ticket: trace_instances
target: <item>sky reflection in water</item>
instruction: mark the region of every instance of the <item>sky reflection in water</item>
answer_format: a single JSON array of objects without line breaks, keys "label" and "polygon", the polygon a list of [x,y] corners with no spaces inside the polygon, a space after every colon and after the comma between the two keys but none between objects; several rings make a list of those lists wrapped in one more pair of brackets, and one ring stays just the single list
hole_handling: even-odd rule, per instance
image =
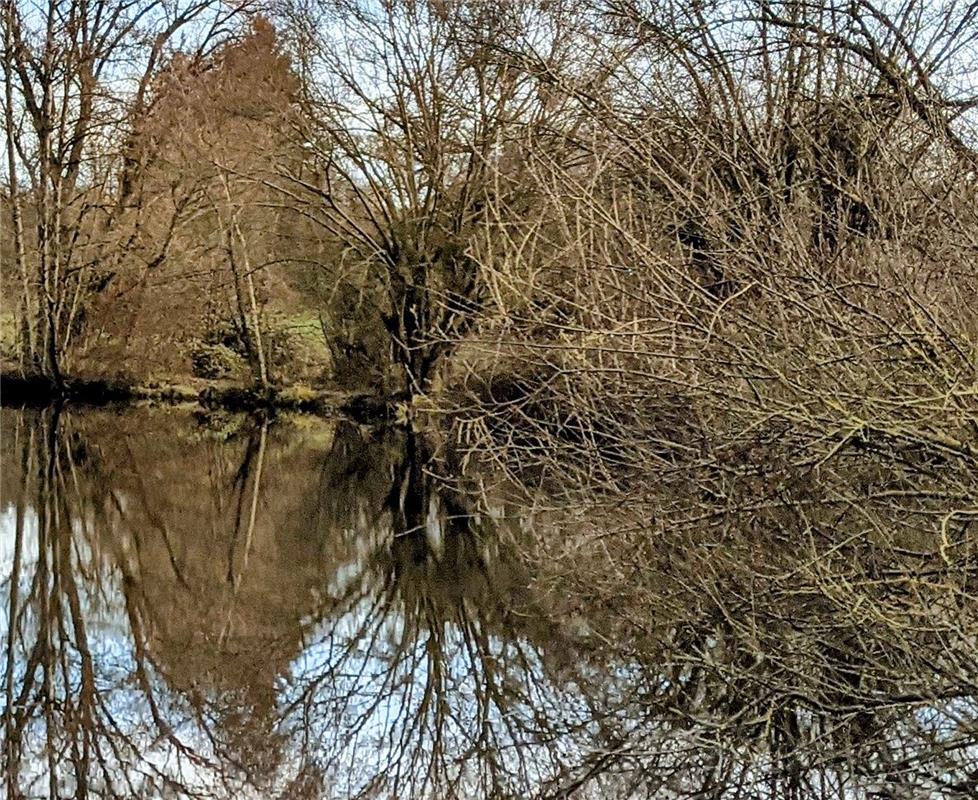
[{"label": "sky reflection in water", "polygon": [[[424,447],[401,434],[300,417],[264,422],[230,415],[138,409],[127,411],[3,412],[1,546],[4,642],[3,755],[10,797],[527,797],[860,797],[906,785],[909,796],[964,797],[975,754],[974,696],[961,689],[943,701],[890,702],[873,714],[836,693],[839,714],[781,696],[765,722],[746,719],[753,694],[728,678],[742,657],[723,642],[730,629],[689,601],[689,620],[673,621],[650,640],[620,622],[636,606],[653,624],[667,607],[633,605],[623,585],[621,603],[586,606],[586,617],[570,616],[556,564],[539,555],[561,530],[512,507],[450,491],[434,479]],[[860,733],[908,755],[898,768],[881,760],[879,744],[862,764],[853,759],[856,724]],[[790,702],[794,750],[776,753],[775,721]],[[820,745],[844,730],[848,749]]]}]

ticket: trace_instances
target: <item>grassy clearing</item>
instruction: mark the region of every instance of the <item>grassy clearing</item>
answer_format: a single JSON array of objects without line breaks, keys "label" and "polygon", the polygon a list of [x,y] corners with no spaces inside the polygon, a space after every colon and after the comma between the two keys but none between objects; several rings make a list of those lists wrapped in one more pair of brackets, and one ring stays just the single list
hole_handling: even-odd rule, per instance
[{"label": "grassy clearing", "polygon": [[14,360],[17,356],[17,320],[16,316],[13,312],[5,311],[0,311],[0,357],[4,360]]},{"label": "grassy clearing", "polygon": [[271,314],[267,322],[269,329],[268,336],[273,343],[279,343],[278,347],[273,346],[273,363],[280,372],[284,372],[287,384],[296,379],[318,380],[332,374],[332,357],[317,316],[310,311],[291,314]]}]

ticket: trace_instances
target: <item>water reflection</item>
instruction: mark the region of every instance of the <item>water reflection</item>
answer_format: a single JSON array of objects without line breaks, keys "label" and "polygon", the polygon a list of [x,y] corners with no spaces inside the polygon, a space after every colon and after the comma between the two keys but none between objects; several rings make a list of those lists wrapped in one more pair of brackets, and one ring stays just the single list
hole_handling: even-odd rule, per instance
[{"label": "water reflection", "polygon": [[769,529],[761,512],[749,518],[747,538],[727,526],[713,539],[708,526],[652,537],[627,508],[536,514],[447,487],[422,443],[403,434],[305,418],[270,420],[145,409],[73,412],[3,412],[0,551],[4,578],[3,754],[7,797],[651,797],[682,798],[971,797],[978,782],[975,551],[966,526],[931,553],[877,540],[829,539],[787,548],[783,518]]},{"label": "water reflection", "polygon": [[567,665],[561,633],[534,602],[521,569],[497,526],[436,485],[417,443],[393,434],[371,434],[345,424],[220,419],[197,425],[183,415],[156,411],[72,414],[52,410],[23,416],[4,411],[4,563],[10,569],[4,749],[10,796],[149,796],[205,793],[303,796],[516,794],[519,787],[548,773],[553,740],[563,735],[545,718],[548,705],[572,710],[578,701],[562,684]]}]

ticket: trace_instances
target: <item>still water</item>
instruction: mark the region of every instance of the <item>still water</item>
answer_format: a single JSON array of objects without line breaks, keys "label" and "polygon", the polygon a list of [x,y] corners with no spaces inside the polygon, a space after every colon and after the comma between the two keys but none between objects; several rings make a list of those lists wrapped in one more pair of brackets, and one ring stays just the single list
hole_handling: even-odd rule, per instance
[{"label": "still water", "polygon": [[[794,573],[769,571],[770,587],[725,573],[715,543],[689,539],[608,556],[609,522],[591,535],[595,521],[533,502],[503,502],[479,480],[479,492],[442,481],[426,447],[403,433],[299,416],[273,420],[136,407],[129,410],[2,411],[0,558],[2,583],[4,785],[8,797],[326,798],[623,797],[704,798],[972,797],[978,781],[972,582],[955,585],[956,606],[934,607],[924,574],[894,582],[904,597],[923,597],[919,608],[886,593],[877,607],[895,618],[917,614],[921,631],[899,641],[883,619],[853,613],[851,597],[805,589],[814,575],[808,554],[795,554]],[[866,597],[889,590],[880,576]]]}]

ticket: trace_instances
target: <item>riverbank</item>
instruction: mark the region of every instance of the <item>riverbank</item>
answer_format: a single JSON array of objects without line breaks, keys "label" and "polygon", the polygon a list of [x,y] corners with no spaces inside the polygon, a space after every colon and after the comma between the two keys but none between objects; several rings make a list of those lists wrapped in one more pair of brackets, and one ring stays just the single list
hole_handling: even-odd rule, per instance
[{"label": "riverbank", "polygon": [[238,384],[234,382],[194,378],[179,382],[158,381],[130,382],[123,379],[104,379],[68,378],[60,388],[49,377],[38,375],[24,375],[4,369],[0,374],[0,407],[40,407],[59,402],[82,406],[101,406],[136,403],[181,404],[195,404],[205,408],[220,408],[237,411],[296,411],[325,416],[347,416],[360,421],[385,421],[394,417],[397,398],[296,384],[263,388]]}]

